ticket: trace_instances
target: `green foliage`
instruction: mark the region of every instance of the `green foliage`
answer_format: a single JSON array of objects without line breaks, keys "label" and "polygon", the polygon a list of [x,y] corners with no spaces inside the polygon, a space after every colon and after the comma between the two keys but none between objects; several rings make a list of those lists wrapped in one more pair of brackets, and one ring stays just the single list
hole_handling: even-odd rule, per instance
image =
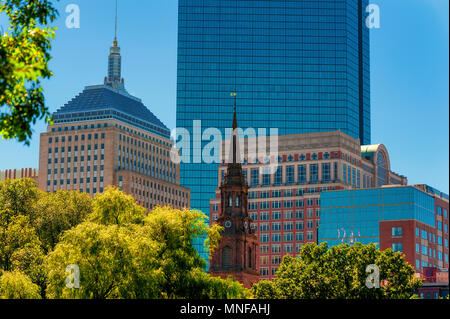
[{"label": "green foliage", "polygon": [[[52,298],[95,298],[99,299],[118,298],[144,298],[148,299],[165,298],[242,298],[250,296],[250,292],[232,279],[224,280],[209,275],[203,272],[204,262],[192,246],[193,239],[203,235],[211,235],[210,242],[216,242],[218,237],[218,228],[209,228],[205,223],[206,216],[202,212],[158,207],[146,216],[133,199],[111,187],[105,193],[94,200],[94,211],[87,221],[65,233],[53,251],[49,253],[46,262],[48,280],[47,297]],[[66,267],[71,264],[77,264],[80,270],[80,289],[70,289],[65,286]]]},{"label": "green foliage", "polygon": [[36,234],[34,229],[30,226],[28,217],[24,216],[14,216],[8,224],[0,223],[0,240],[2,244],[0,246],[0,268],[7,271],[12,270],[17,267],[22,267],[27,264],[31,264],[40,259],[36,259],[41,254],[40,242]]},{"label": "green foliage", "polygon": [[[151,260],[155,259],[151,255],[151,246],[144,250],[140,242],[133,242],[134,237],[130,229],[116,225],[107,226],[93,223],[85,222],[64,234],[62,240],[48,256],[46,265],[48,270],[49,282],[47,292],[48,298],[106,299],[113,299],[131,296],[135,287],[134,280],[138,280],[142,276],[152,277],[148,270],[144,271],[138,268],[139,262],[143,260],[142,256],[137,256],[141,253],[146,255]],[[65,268],[71,264],[79,265],[81,280],[79,289],[68,289],[64,283],[68,275]],[[154,290],[152,288],[149,292],[151,298]],[[134,260],[134,257],[138,257],[139,260]]]},{"label": "green foliage", "polygon": [[52,123],[50,113],[44,102],[43,89],[40,84],[40,79],[50,78],[53,74],[48,68],[48,63],[51,57],[49,53],[51,46],[50,42],[54,37],[56,28],[44,27],[56,19],[57,13],[50,0],[2,0],[0,4],[0,13],[6,13],[9,19],[10,26],[8,32],[0,35],[0,108],[7,108],[0,112],[0,135],[6,139],[15,138],[28,145],[32,134],[31,129],[31,123],[35,123],[37,119],[44,119],[48,123]]},{"label": "green foliage", "polygon": [[13,271],[11,272],[4,272],[0,277],[0,299],[40,299],[41,297],[39,292],[40,288],[35,284],[31,280],[28,276],[23,273],[19,271]]},{"label": "green foliage", "polygon": [[74,191],[59,191],[55,193],[46,193],[37,189],[35,181],[28,178],[13,180],[6,180],[0,184],[0,223],[8,224],[11,218],[18,216],[28,216],[30,224],[35,230],[45,252],[53,249],[58,240],[59,236],[65,231],[70,229],[83,221],[92,213],[93,207],[92,199],[87,194]]},{"label": "green foliage", "polygon": [[34,180],[27,178],[11,180],[6,180],[0,183],[0,222],[8,223],[12,217],[20,215],[30,216],[32,213],[31,208],[37,200],[39,195],[39,192],[36,187],[36,183]]},{"label": "green foliage", "polygon": [[122,192],[117,187],[111,186],[106,188],[105,192],[95,198],[93,209],[93,213],[90,218],[91,221],[106,225],[124,225],[130,223],[137,224],[141,224],[146,214],[146,209],[143,207],[138,205],[133,197]]},{"label": "green foliage", "polygon": [[[194,239],[206,236],[205,244],[212,254],[218,244],[223,228],[218,226],[208,227],[205,214],[195,210],[179,210],[168,207],[158,207],[148,214],[144,208],[136,204],[134,198],[121,192],[112,186],[93,200],[88,195],[77,192],[61,191],[50,194],[37,190],[34,181],[28,179],[0,182],[0,273],[4,271],[2,298],[29,298],[80,298],[87,299],[128,298],[193,298],[197,299],[226,298],[307,298],[346,298],[353,299],[410,298],[413,291],[420,286],[421,280],[414,277],[414,269],[405,262],[403,255],[390,250],[380,251],[373,245],[343,245],[329,248],[325,243],[319,246],[312,244],[305,245],[297,258],[285,256],[274,281],[261,281],[249,290],[229,277],[226,281],[203,272],[205,264],[192,245]],[[380,269],[380,288],[370,289],[366,287],[366,267],[375,263]],[[80,272],[80,289],[70,289],[66,287],[67,265],[78,265]]]},{"label": "green foliage", "polygon": [[59,191],[55,193],[45,193],[41,192],[38,201],[32,207],[32,223],[42,243],[44,250],[47,252],[53,249],[58,241],[62,233],[85,221],[92,212],[93,208],[93,202],[90,196],[85,193],[81,193],[74,191]]},{"label": "green foliage", "polygon": [[[257,298],[304,299],[406,299],[421,285],[421,280],[414,277],[414,268],[404,261],[404,256],[399,253],[395,253],[390,249],[383,251],[378,250],[374,244],[364,245],[357,243],[351,246],[345,244],[329,248],[325,243],[320,245],[308,244],[303,247],[298,257],[285,256],[272,284],[261,282],[253,287],[253,292]],[[380,272],[380,288],[368,288],[365,281],[370,274],[366,272],[367,266],[373,264],[378,265]]]},{"label": "green foliage", "polygon": [[197,268],[190,273],[190,279],[187,283],[186,290],[188,294],[184,298],[194,299],[198,300],[203,299],[253,299],[253,295],[249,289],[244,288],[242,284],[236,281],[230,277],[225,280],[218,277],[214,277]]},{"label": "green foliage", "polygon": [[[178,210],[167,207],[158,207],[147,215],[144,208],[136,204],[134,198],[121,192],[112,186],[93,200],[88,195],[73,191],[59,191],[55,193],[47,193],[37,190],[35,182],[29,179],[3,181],[0,185],[0,272],[5,272],[8,283],[6,298],[23,298],[27,297],[100,299],[115,298],[251,298],[250,291],[231,279],[224,280],[211,276],[203,271],[205,264],[192,245],[194,238],[207,236],[205,244],[211,251],[216,247],[220,238],[221,227],[208,227],[205,215],[198,211]],[[66,267],[73,264],[78,265],[81,273],[81,285],[79,289],[66,288]],[[28,284],[37,288],[38,295],[22,295],[17,292],[34,291],[24,287]]]},{"label": "green foliage", "polygon": [[44,258],[44,253],[41,247],[41,243],[34,229],[30,225],[28,216],[19,215],[11,218],[10,223],[0,223],[0,269],[7,271],[19,270],[27,275],[34,283],[39,285],[43,290],[45,287],[45,274],[43,270],[42,265]]},{"label": "green foliage", "polygon": [[253,295],[260,299],[275,299],[279,298],[277,291],[277,287],[273,281],[266,280],[262,280],[252,286],[252,291]]}]

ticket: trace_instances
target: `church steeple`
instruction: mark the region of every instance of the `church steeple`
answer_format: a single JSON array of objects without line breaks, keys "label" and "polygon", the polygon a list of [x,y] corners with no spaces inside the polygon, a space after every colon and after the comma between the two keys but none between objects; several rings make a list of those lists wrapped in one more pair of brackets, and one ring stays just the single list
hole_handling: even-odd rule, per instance
[{"label": "church steeple", "polygon": [[105,80],[105,84],[115,89],[124,90],[124,80],[121,76],[121,60],[120,47],[118,46],[117,35],[117,26],[118,8],[118,4],[116,0],[115,15],[115,34],[113,44],[110,48],[110,52],[108,60],[108,74]]},{"label": "church steeple", "polygon": [[241,282],[245,287],[249,288],[260,279],[257,270],[256,253],[258,249],[258,240],[254,231],[251,227],[252,221],[248,213],[248,186],[245,179],[240,161],[240,157],[237,156],[239,148],[238,144],[237,107],[237,93],[231,93],[234,98],[233,132],[232,137],[232,159],[227,165],[227,169],[222,186],[220,187],[221,197],[221,207],[219,217],[216,222],[225,228],[214,256],[211,256],[210,273],[215,276],[226,278],[231,275],[237,280]]},{"label": "church steeple", "polygon": [[233,118],[232,143],[228,160],[227,168],[228,166],[227,172],[225,176],[223,185],[230,185],[247,186],[246,180],[242,170],[242,167],[240,159],[240,155],[239,138],[237,122],[237,93],[231,93],[231,96],[234,96],[234,111]]}]

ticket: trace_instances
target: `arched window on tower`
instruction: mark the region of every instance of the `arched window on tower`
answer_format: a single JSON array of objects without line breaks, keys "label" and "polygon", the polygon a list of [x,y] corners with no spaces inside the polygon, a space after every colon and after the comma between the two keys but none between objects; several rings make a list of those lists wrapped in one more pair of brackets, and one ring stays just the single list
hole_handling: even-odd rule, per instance
[{"label": "arched window on tower", "polygon": [[232,195],[229,195],[228,200],[228,207],[232,207],[233,205],[233,200]]},{"label": "arched window on tower", "polygon": [[240,198],[237,194],[235,204],[236,207],[240,207]]},{"label": "arched window on tower", "polygon": [[223,248],[222,253],[222,264],[224,268],[232,267],[231,266],[231,248],[228,246],[227,246]]}]

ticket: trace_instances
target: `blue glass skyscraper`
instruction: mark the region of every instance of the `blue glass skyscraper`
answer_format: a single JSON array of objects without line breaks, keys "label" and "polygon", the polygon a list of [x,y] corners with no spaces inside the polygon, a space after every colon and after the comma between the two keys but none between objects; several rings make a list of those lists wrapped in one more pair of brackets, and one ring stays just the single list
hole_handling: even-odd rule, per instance
[{"label": "blue glass skyscraper", "polygon": [[[178,71],[177,104],[177,127],[186,128],[193,135],[193,120],[201,120],[202,128],[215,127],[221,130],[231,127],[233,102],[229,92],[238,92],[238,120],[242,128],[279,128],[279,135],[340,130],[360,140],[362,144],[370,144],[369,29],[365,26],[367,0],[179,0]],[[209,200],[214,197],[214,191],[217,186],[217,164],[206,164],[193,156],[195,149],[191,154],[191,163],[181,163],[181,184],[191,189],[191,206],[209,214]]]}]

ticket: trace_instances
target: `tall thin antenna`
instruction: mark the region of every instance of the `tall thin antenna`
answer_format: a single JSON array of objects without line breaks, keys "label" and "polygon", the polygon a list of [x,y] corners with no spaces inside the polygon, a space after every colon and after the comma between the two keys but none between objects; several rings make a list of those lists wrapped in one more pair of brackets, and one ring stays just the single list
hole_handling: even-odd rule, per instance
[{"label": "tall thin antenna", "polygon": [[116,0],[115,13],[115,36],[114,41],[117,42],[117,24],[118,8],[118,0]]}]

